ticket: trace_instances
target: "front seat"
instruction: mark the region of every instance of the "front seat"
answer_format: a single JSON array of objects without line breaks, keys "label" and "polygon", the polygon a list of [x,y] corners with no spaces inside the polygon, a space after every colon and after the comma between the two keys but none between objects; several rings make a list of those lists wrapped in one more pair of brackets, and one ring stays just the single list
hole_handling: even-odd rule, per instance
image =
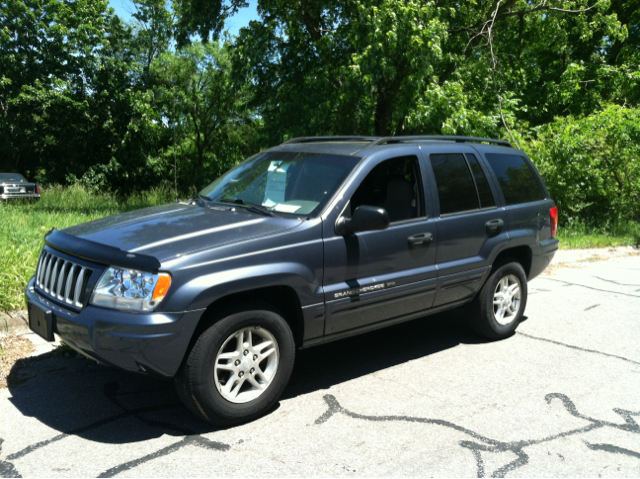
[{"label": "front seat", "polygon": [[381,206],[387,211],[391,222],[395,222],[410,219],[415,217],[414,196],[413,187],[410,181],[403,178],[393,178],[388,181],[386,198]]}]

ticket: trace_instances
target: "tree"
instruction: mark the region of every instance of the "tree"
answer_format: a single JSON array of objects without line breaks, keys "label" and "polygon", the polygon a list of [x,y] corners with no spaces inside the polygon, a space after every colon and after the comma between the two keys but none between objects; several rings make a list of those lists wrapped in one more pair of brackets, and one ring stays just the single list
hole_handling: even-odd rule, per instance
[{"label": "tree", "polygon": [[193,187],[197,189],[201,188],[249,154],[256,151],[258,138],[256,132],[258,122],[248,106],[251,90],[250,84],[238,85],[231,82],[231,68],[228,49],[216,43],[197,43],[175,52],[166,51],[150,66],[154,85],[154,100],[161,115],[167,122],[177,139],[177,151],[173,151],[173,146],[169,146],[163,155],[168,166],[176,154],[180,160],[179,180],[183,190]]},{"label": "tree", "polygon": [[611,89],[600,81],[608,69],[607,49],[625,40],[625,27],[618,22],[616,9],[604,0],[541,0],[536,4],[520,0],[473,1],[469,2],[368,0],[355,1],[309,0],[293,4],[278,0],[260,0],[259,7],[262,19],[242,31],[238,40],[236,66],[246,68],[255,77],[258,88],[257,101],[272,139],[286,135],[344,133],[371,133],[382,135],[408,133],[461,133],[480,132],[497,136],[518,136],[517,130],[549,121],[558,115],[591,113]]}]

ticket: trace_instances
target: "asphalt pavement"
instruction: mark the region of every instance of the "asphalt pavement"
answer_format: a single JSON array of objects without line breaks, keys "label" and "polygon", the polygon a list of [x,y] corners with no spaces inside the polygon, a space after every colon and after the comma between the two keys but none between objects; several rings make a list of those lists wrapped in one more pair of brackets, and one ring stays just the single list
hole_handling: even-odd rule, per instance
[{"label": "asphalt pavement", "polygon": [[299,352],[292,380],[278,406],[268,416],[242,426],[220,431],[188,414],[169,383],[101,366],[81,357],[41,354],[15,375],[23,383],[0,391],[0,477],[254,477],[448,476],[465,477],[640,477],[640,255],[594,262],[584,261],[553,269],[551,276],[541,276],[530,283],[526,318],[512,338],[488,343],[467,331],[463,310],[439,314],[353,338]]}]

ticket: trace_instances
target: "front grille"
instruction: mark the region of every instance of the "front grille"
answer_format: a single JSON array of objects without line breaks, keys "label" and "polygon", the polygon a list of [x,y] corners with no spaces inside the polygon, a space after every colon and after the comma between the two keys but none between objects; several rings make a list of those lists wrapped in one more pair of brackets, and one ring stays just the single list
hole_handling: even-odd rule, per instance
[{"label": "front grille", "polygon": [[64,259],[43,249],[36,272],[36,286],[47,295],[74,307],[81,309],[84,303],[85,288],[91,274],[92,270],[79,264]]}]

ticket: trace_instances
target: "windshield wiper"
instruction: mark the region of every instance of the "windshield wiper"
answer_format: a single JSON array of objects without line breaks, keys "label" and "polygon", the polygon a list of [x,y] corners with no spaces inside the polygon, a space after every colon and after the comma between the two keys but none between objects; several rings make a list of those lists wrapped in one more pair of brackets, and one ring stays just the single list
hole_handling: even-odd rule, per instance
[{"label": "windshield wiper", "polygon": [[261,205],[251,203],[239,198],[237,199],[225,198],[217,200],[220,202],[232,203],[241,205],[246,206],[248,210],[262,214],[268,216],[275,216],[273,212]]},{"label": "windshield wiper", "polygon": [[192,201],[198,198],[199,200],[212,202],[213,201],[210,197],[197,193],[197,195],[193,196],[191,199]]}]

